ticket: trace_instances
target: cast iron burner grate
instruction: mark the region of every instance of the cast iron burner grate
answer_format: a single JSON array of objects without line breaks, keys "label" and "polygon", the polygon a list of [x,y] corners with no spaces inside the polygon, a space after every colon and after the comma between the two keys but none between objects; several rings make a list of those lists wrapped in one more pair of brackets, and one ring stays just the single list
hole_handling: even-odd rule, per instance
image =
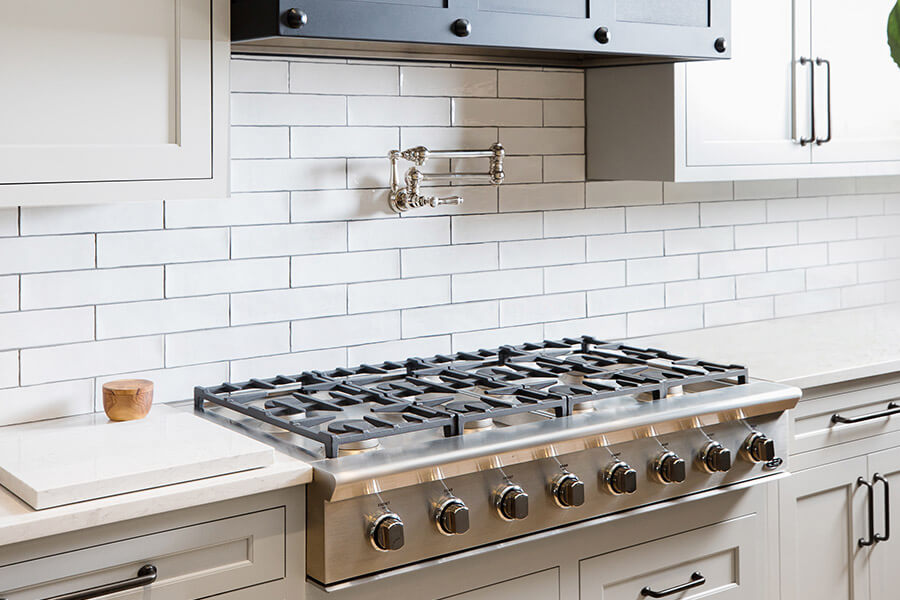
[{"label": "cast iron burner grate", "polygon": [[323,444],[327,458],[337,457],[341,446],[415,431],[442,429],[445,436],[462,435],[468,423],[536,411],[555,418],[571,415],[578,404],[616,397],[641,395],[654,400],[664,400],[673,390],[700,383],[731,385],[747,383],[747,368],[687,358],[656,349],[645,349],[586,336],[420,358],[320,371],[194,388],[195,410],[202,412],[209,402]]}]

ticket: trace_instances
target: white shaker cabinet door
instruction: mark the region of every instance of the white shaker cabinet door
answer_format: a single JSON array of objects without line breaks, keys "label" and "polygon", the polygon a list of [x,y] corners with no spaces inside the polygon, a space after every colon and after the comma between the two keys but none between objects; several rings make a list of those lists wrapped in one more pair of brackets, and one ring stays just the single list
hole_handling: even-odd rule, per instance
[{"label": "white shaker cabinet door", "polygon": [[812,56],[828,60],[831,68],[831,104],[829,108],[827,94],[828,71],[825,63],[816,68],[816,91],[817,133],[820,140],[829,137],[827,114],[831,115],[831,141],[813,147],[813,162],[851,162],[900,160],[900,67],[892,60],[887,42],[887,20],[896,0],[867,0],[849,3],[844,0],[811,0]]},{"label": "white shaker cabinet door", "polygon": [[[139,3],[116,0],[49,0],[45,2],[0,1],[0,197],[0,205],[104,200],[112,196],[147,196],[147,191],[164,192],[165,196],[201,194],[212,187],[193,184],[160,186],[160,182],[209,182],[228,173],[215,173],[217,154],[228,149],[213,137],[227,138],[228,3],[218,0],[147,0]],[[145,187],[117,188],[112,183],[147,183]]]},{"label": "white shaker cabinet door", "polygon": [[[890,532],[886,518],[896,518],[900,513],[900,448],[894,448],[869,455],[869,478],[874,484],[873,490],[874,500],[874,530],[878,535],[885,536]],[[871,551],[870,567],[871,600],[895,600],[900,589],[900,535],[894,530],[887,540],[879,541]],[[875,482],[876,475],[881,476],[884,480]],[[894,526],[900,525],[898,521]]]},{"label": "white shaker cabinet door", "polygon": [[732,0],[733,51],[731,60],[688,63],[684,67],[685,77],[686,166],[725,166],[802,163],[810,163],[810,148],[793,141],[808,131],[809,111],[795,108],[808,106],[809,78],[794,60],[794,7],[792,2],[781,0]]},{"label": "white shaker cabinet door", "polygon": [[859,547],[858,539],[867,535],[866,487],[857,485],[858,478],[867,476],[867,457],[858,457],[799,472],[780,482],[780,511],[782,599],[798,600],[806,598],[820,600],[869,600],[868,559],[870,549]]}]

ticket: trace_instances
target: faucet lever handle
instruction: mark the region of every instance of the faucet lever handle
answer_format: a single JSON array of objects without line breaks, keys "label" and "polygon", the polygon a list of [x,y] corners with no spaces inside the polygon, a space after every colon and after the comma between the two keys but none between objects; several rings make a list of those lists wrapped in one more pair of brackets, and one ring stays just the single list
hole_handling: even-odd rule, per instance
[{"label": "faucet lever handle", "polygon": [[457,196],[442,197],[442,198],[432,196],[428,200],[429,205],[432,207],[437,207],[443,205],[461,205],[464,201],[463,197]]}]

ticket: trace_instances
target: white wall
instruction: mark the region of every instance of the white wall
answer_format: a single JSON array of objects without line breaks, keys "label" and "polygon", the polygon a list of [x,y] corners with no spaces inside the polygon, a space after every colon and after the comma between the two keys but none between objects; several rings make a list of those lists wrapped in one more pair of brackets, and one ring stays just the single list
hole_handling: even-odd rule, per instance
[{"label": "white wall", "polygon": [[[900,300],[900,178],[717,183],[697,185],[625,182],[583,183],[583,75],[577,71],[248,58],[233,62],[233,198],[225,201],[179,201],[0,211],[0,424],[100,410],[100,386],[107,380],[136,375],[155,380],[161,401],[188,398],[194,385],[444,352],[586,333],[605,338],[645,335]],[[490,186],[462,187],[465,205],[396,217],[386,206],[387,151],[412,146],[483,148],[498,140],[508,147],[507,182],[499,190]],[[482,166],[470,163],[451,166],[465,171]],[[429,169],[448,168],[438,160]]]}]

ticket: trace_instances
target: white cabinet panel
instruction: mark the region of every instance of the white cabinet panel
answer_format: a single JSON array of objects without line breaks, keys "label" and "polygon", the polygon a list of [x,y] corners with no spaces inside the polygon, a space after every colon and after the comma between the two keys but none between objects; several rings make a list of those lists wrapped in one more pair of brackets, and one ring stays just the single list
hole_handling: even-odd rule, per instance
[{"label": "white cabinet panel", "polygon": [[[890,495],[886,491],[884,482],[877,482],[874,486],[874,529],[877,534],[886,535],[885,512],[885,499],[890,498],[889,516],[900,515],[900,452],[900,448],[893,449],[871,454],[868,458],[870,481],[874,481],[876,474],[885,478],[894,494]],[[877,543],[871,551],[870,561],[870,583],[872,600],[895,600],[900,589],[900,571],[897,567],[900,562],[900,544],[894,532],[888,540]]]},{"label": "white cabinet panel", "polygon": [[808,111],[799,110],[795,124],[794,106],[806,106],[808,78],[798,69],[798,86],[796,103],[792,92],[794,83],[793,45],[794,41],[794,9],[792,3],[781,0],[732,0],[732,28],[735,41],[730,61],[695,62],[685,65],[685,92],[687,164],[691,166],[742,165],[810,162],[810,147],[792,142],[794,135],[808,130]]},{"label": "white cabinet panel", "polygon": [[867,534],[866,489],[857,485],[857,478],[866,476],[867,466],[866,457],[858,457],[796,473],[780,483],[780,498],[782,598],[789,599],[814,598],[818,600],[869,600],[868,549],[858,547],[858,539]]},{"label": "white cabinet panel", "polygon": [[520,600],[526,598],[539,598],[543,600],[559,600],[559,570],[554,568],[463,593],[447,597],[441,600]]},{"label": "white cabinet panel", "polygon": [[138,4],[110,0],[27,2],[0,0],[0,56],[0,79],[3,83],[0,113],[0,205],[93,202],[115,196],[164,197],[200,195],[224,195],[227,176],[228,99],[228,4],[222,0],[151,0]]},{"label": "white cabinet panel", "polygon": [[630,600],[643,597],[641,591],[647,588],[656,592],[664,592],[686,584],[694,585],[676,596],[685,600],[696,598],[714,598],[718,600],[755,600],[761,596],[762,571],[758,558],[759,522],[755,514],[581,561],[579,570],[581,595],[582,600],[601,598],[605,600]]},{"label": "white cabinet panel", "polygon": [[[900,69],[892,60],[887,42],[887,18],[896,0],[869,0],[849,4],[842,0],[811,0],[812,56],[827,59],[831,64],[831,113],[832,141],[813,148],[813,161],[818,162],[855,162],[900,160]],[[818,137],[824,139],[828,133],[826,118],[828,112],[826,88],[827,72],[824,64],[817,68],[816,106]]]}]

